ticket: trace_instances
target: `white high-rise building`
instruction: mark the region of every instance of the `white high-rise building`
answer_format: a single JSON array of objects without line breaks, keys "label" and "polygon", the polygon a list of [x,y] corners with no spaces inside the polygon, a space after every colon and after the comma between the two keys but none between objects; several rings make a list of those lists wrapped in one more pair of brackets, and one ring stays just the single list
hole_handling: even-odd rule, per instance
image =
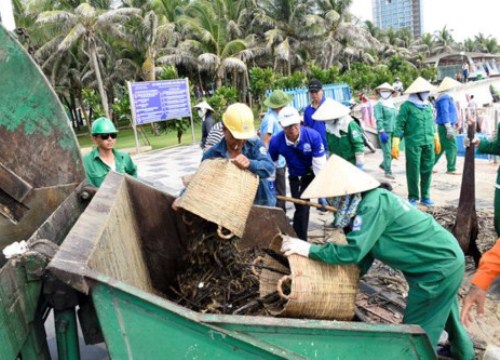
[{"label": "white high-rise building", "polygon": [[373,19],[376,26],[384,30],[391,28],[395,30],[403,28],[410,28],[414,37],[421,37],[423,25],[422,22],[422,0],[372,0],[373,4]]}]

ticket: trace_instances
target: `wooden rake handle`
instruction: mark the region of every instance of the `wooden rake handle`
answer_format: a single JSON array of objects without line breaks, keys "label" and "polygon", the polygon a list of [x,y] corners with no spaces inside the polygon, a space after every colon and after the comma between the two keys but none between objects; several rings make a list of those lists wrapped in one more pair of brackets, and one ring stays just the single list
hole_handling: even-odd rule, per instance
[{"label": "wooden rake handle", "polygon": [[302,205],[318,208],[323,208],[331,212],[335,212],[338,210],[334,207],[329,205],[326,205],[322,206],[321,204],[313,202],[286,196],[281,195],[277,195],[277,199],[280,200],[292,202],[297,204]]}]

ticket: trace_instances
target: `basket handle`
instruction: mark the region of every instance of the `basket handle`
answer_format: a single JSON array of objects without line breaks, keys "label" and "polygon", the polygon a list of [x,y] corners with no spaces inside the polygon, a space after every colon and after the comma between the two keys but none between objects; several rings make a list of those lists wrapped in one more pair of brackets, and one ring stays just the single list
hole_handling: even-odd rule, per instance
[{"label": "basket handle", "polygon": [[229,232],[228,234],[224,234],[223,230],[225,229],[220,225],[218,225],[217,232],[218,237],[222,239],[227,240],[231,239],[234,235],[234,233],[228,230]]},{"label": "basket handle", "polygon": [[261,256],[257,256],[252,263],[251,268],[252,273],[259,278],[260,274],[256,269],[257,269],[259,264],[263,263],[264,259],[265,258]]},{"label": "basket handle", "polygon": [[191,226],[193,225],[193,221],[191,219],[191,221],[187,219],[187,214],[188,213],[184,212],[182,214],[182,219],[183,223],[187,225],[187,226]]},{"label": "basket handle", "polygon": [[282,287],[283,283],[286,281],[292,281],[292,276],[290,275],[286,275],[284,276],[278,280],[277,285],[277,292],[280,297],[285,300],[289,300],[289,296],[285,294],[284,293]]}]

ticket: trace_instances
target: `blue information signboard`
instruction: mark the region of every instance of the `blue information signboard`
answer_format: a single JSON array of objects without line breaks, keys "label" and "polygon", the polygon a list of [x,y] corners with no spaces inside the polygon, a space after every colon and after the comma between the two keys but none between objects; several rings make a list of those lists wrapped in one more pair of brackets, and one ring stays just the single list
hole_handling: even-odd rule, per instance
[{"label": "blue information signboard", "polygon": [[186,117],[191,117],[191,108],[188,83],[187,79],[177,79],[175,80],[166,80],[143,82],[129,83],[129,92],[134,118],[135,125],[141,125],[154,122]]}]

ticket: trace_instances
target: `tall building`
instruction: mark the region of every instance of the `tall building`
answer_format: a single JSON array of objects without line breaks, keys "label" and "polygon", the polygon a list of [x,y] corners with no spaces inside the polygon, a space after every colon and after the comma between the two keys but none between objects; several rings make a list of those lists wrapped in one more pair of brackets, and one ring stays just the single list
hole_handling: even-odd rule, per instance
[{"label": "tall building", "polygon": [[414,37],[420,37],[422,33],[422,0],[373,0],[373,18],[376,26],[384,30],[391,28],[395,30],[403,28],[410,28]]}]

